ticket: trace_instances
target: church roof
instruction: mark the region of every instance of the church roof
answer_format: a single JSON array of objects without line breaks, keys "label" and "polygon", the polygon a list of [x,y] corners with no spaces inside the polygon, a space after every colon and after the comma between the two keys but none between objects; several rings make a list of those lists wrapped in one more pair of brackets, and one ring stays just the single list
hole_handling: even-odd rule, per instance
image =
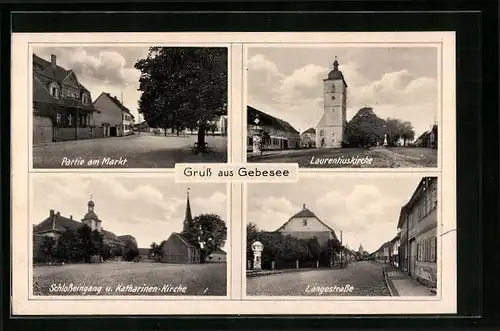
[{"label": "church roof", "polygon": [[100,221],[97,215],[92,211],[88,211],[85,215],[83,219],[93,219],[99,221]]},{"label": "church roof", "polygon": [[174,236],[180,239],[180,241],[186,245],[187,246],[193,248],[199,248],[199,245],[192,243],[190,243],[188,239],[181,234],[179,233],[174,232],[170,235],[173,236]]},{"label": "church roof", "polygon": [[342,80],[344,83],[347,88],[347,84],[344,78],[343,74],[338,68],[339,64],[336,58],[333,64],[333,70],[330,71],[326,80]]}]

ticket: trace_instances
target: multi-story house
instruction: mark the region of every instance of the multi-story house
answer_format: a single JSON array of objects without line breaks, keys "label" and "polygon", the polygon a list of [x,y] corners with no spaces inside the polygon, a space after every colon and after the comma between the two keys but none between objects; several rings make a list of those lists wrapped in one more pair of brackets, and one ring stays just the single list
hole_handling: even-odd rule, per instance
[{"label": "multi-story house", "polygon": [[74,71],[70,69],[66,69],[58,65],[56,55],[51,55],[50,62],[34,54],[33,56],[33,143],[38,144],[61,141],[94,138],[102,136],[102,132],[95,130],[92,116],[95,111],[92,103],[91,94],[79,81]]},{"label": "multi-story house", "polygon": [[432,288],[436,288],[437,276],[437,213],[438,191],[438,182],[437,177],[424,177],[421,181],[408,202],[401,209],[398,225],[400,232],[400,267],[403,271],[424,284]]},{"label": "multi-story house", "polygon": [[105,137],[109,137],[124,136],[133,134],[133,128],[135,119],[128,108],[123,105],[115,96],[111,96],[109,93],[103,92],[94,102],[94,107],[96,111],[94,115],[95,126],[102,129]]},{"label": "multi-story house", "polygon": [[[264,150],[298,149],[300,146],[300,133],[287,122],[278,118],[272,116],[247,105],[247,151],[251,151],[253,147],[253,138],[255,127],[259,127],[261,132],[263,147]],[[254,123],[256,119],[258,119],[258,123]]]}]

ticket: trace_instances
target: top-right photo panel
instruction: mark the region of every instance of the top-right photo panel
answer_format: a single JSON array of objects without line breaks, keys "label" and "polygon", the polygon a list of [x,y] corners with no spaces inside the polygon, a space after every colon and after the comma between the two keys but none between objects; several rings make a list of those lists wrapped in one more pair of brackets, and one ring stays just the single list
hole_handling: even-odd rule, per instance
[{"label": "top-right photo panel", "polygon": [[296,47],[284,46],[258,46],[246,48],[247,162],[284,163],[298,163],[300,168],[438,168],[438,158],[441,110],[440,103],[440,67],[441,55],[440,46],[424,44],[380,47],[367,44],[358,46],[340,46],[316,45]]}]

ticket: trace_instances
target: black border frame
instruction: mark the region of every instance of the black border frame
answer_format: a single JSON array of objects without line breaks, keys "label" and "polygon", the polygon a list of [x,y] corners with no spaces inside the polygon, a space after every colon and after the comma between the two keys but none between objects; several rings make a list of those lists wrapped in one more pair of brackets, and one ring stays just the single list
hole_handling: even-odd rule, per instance
[{"label": "black border frame", "polygon": [[[198,12],[179,12],[183,5],[150,3],[132,4],[128,1],[119,4],[43,4],[39,3],[1,5],[1,84],[2,88],[0,124],[3,132],[10,132],[10,92],[6,87],[10,86],[10,32],[17,32],[108,32],[227,31],[247,32],[300,31],[456,31],[457,56],[457,177],[458,311],[458,315],[368,316],[221,316],[131,316],[127,318],[110,316],[66,317],[26,317],[10,316],[10,265],[10,201],[6,181],[10,181],[10,159],[2,157],[2,209],[4,217],[2,224],[2,261],[9,273],[4,273],[2,278],[3,312],[8,330],[70,328],[74,330],[100,329],[145,330],[175,328],[184,329],[239,328],[255,328],[362,327],[366,324],[371,328],[402,326],[422,327],[437,326],[492,326],[500,320],[495,314],[499,309],[500,286],[495,284],[500,263],[495,242],[500,238],[498,224],[498,141],[498,3],[494,0],[472,1],[463,1],[361,1],[326,3],[311,3],[285,2],[270,4],[230,3],[226,2],[215,4],[198,3]],[[150,13],[35,13],[26,11],[48,11],[90,10],[95,11],[166,10],[178,12]],[[10,143],[5,133],[1,137],[3,156],[10,155]],[[363,9],[363,12],[337,12]],[[218,6],[219,12],[209,12]]]}]

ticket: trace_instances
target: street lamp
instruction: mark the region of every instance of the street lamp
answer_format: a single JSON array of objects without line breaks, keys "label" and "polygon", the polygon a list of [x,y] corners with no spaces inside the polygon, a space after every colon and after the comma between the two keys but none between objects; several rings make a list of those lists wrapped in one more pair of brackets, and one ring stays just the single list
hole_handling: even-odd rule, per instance
[{"label": "street lamp", "polygon": [[263,130],[262,126],[259,126],[260,120],[257,114],[254,120],[254,124],[251,131],[252,137],[252,149],[253,155],[261,155],[262,152],[261,147],[261,143],[262,139],[261,134]]},{"label": "street lamp", "polygon": [[254,258],[253,267],[254,270],[260,270],[262,269],[261,262],[261,255],[264,247],[262,243],[258,241],[255,241],[251,246]]}]

